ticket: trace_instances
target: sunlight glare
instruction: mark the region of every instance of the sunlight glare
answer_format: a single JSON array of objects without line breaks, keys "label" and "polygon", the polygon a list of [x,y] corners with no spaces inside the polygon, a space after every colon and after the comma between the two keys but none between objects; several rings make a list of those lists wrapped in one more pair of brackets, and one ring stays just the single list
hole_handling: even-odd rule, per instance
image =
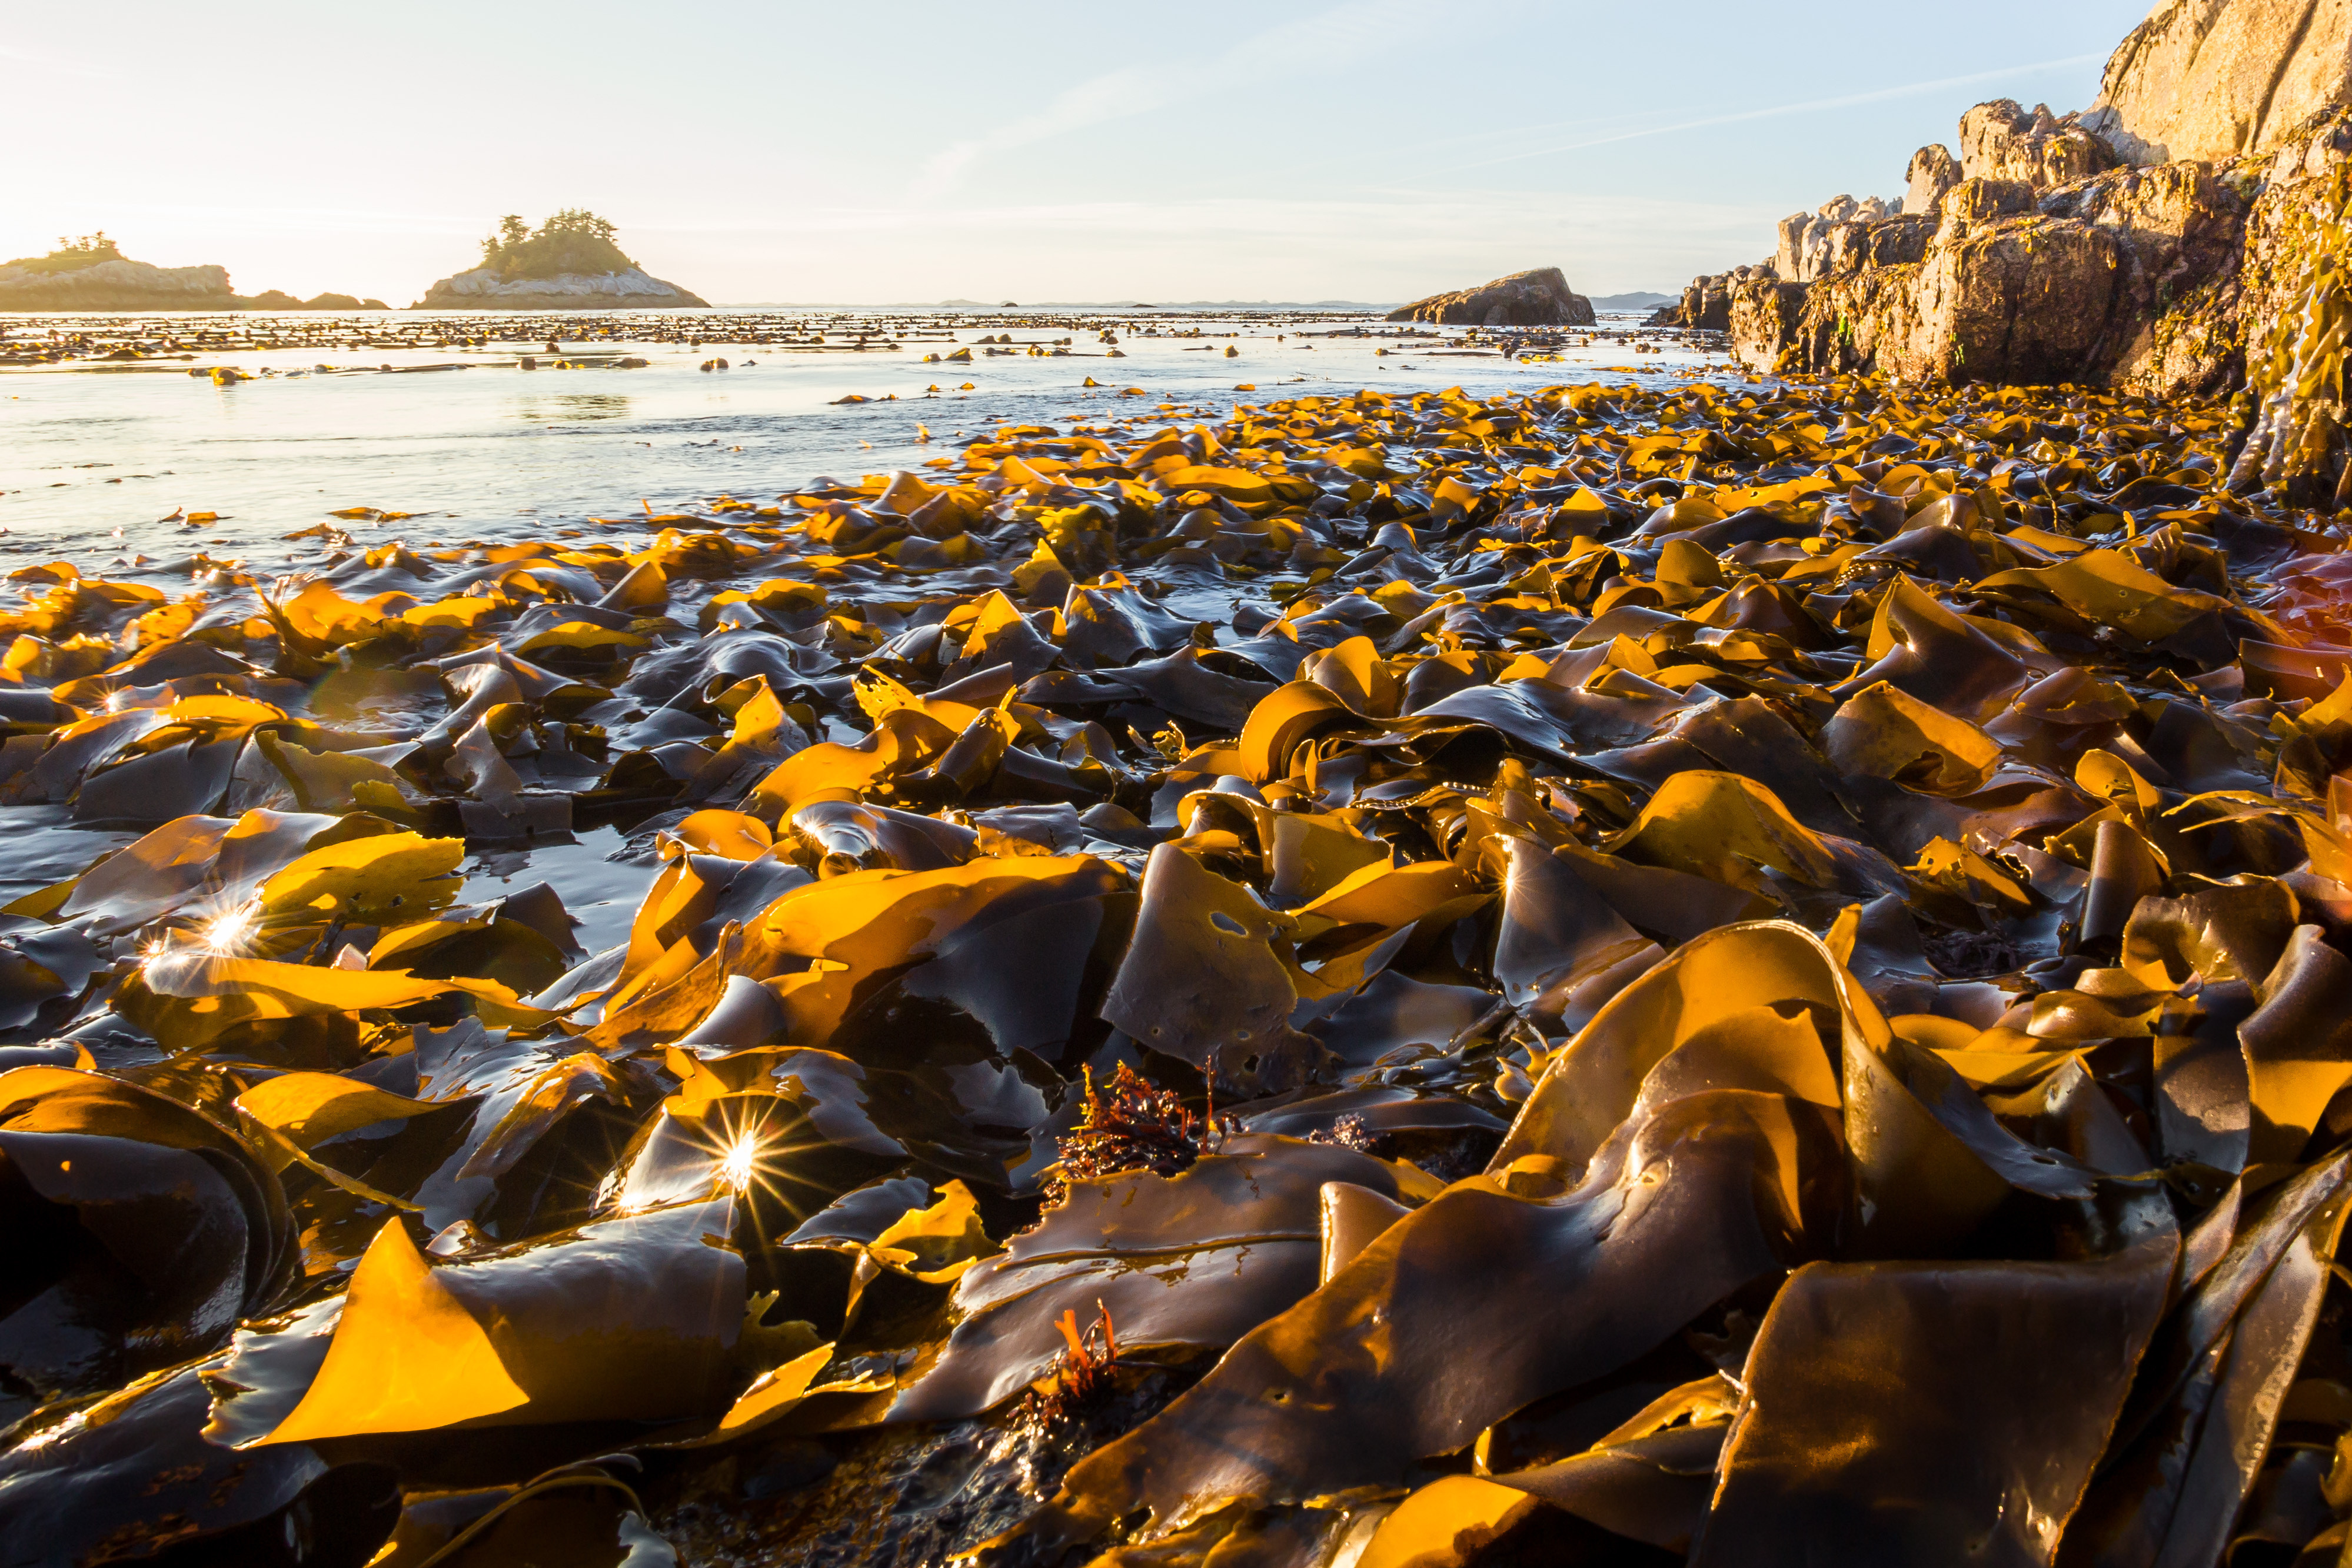
[{"label": "sunlight glare", "polygon": [[229,956],[237,955],[254,934],[258,924],[259,910],[256,904],[247,904],[216,916],[204,925],[200,932],[203,947],[215,956]]},{"label": "sunlight glare", "polygon": [[746,1129],[733,1139],[716,1164],[717,1171],[725,1183],[738,1191],[748,1191],[757,1168],[761,1140],[756,1131]]}]

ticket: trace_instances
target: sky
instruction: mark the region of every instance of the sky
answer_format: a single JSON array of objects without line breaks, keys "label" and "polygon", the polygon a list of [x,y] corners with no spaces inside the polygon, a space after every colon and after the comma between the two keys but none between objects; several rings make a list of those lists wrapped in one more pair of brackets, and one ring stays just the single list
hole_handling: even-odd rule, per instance
[{"label": "sky", "polygon": [[407,305],[437,278],[470,266],[500,214],[587,206],[618,225],[620,245],[648,270],[719,303],[1244,299],[1394,301],[1553,264],[1584,294],[1659,290],[1770,254],[1777,219],[1841,194],[1897,196],[1915,148],[1954,140],[1958,114],[1990,98],[2086,108],[2107,55],[2146,12],[2145,0],[1977,0],[1967,7],[1827,0],[1800,8],[1708,0],[1667,4],[1202,0],[1182,7],[998,0],[994,5],[476,0],[376,6],[113,0],[104,5],[23,7],[0,39],[0,260],[101,227],[137,260],[227,266],[238,291],[346,292]]}]

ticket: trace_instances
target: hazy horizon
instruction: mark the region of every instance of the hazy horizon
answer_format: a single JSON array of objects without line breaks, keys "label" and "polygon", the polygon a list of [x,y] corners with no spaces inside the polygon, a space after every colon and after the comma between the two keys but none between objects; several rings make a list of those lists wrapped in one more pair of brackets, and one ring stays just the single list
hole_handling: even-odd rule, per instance
[{"label": "hazy horizon", "polygon": [[2143,0],[2099,0],[2063,8],[1988,0],[1959,27],[1941,15],[1836,2],[1793,28],[1780,16],[1708,0],[1663,23],[1598,5],[1500,4],[1457,21],[1391,0],[1337,5],[1203,5],[1182,20],[1058,4],[891,12],[703,3],[663,12],[668,30],[648,36],[646,13],[605,3],[465,11],[436,1],[403,9],[394,32],[364,14],[266,4],[193,11],[131,0],[103,14],[58,9],[19,16],[0,49],[13,77],[0,127],[43,155],[20,166],[0,223],[0,257],[45,253],[59,236],[105,229],[132,257],[166,266],[224,264],[239,291],[344,292],[404,305],[466,266],[499,214],[586,205],[617,224],[622,246],[647,270],[715,301],[1402,300],[1537,266],[1558,265],[1584,295],[1661,291],[1769,253],[1777,219],[1839,194],[1897,196],[1912,149],[1953,137],[1959,112],[1990,97],[2086,107],[2107,54],[2145,12]]}]

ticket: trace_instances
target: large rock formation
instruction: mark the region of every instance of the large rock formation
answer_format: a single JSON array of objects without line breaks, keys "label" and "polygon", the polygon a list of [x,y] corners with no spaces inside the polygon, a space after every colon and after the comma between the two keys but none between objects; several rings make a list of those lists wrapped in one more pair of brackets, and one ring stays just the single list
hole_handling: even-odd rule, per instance
[{"label": "large rock formation", "polygon": [[[2098,383],[2155,392],[2226,390],[2243,377],[2249,332],[2280,308],[2276,235],[2288,214],[2317,198],[2352,157],[2352,111],[2333,117],[2276,152],[2213,164],[2191,162],[2114,169],[2040,189],[2023,179],[1964,178],[1943,195],[1931,230],[1916,215],[1879,222],[1842,242],[1810,276],[1790,280],[1768,268],[1724,279],[1722,315],[1737,357],[1753,368],[1814,371],[1866,371],[1906,380]],[[1705,280],[1693,287],[1703,301],[1717,284]]]},{"label": "large rock formation", "polygon": [[513,310],[702,308],[709,302],[672,283],[654,277],[634,267],[596,274],[562,273],[548,277],[503,277],[490,268],[475,268],[436,281],[411,309],[498,309]]},{"label": "large rock formation", "polygon": [[2081,126],[2079,115],[2053,116],[2046,105],[2039,104],[2029,113],[2013,100],[2002,99],[1977,105],[1963,114],[1958,127],[1960,176],[1965,179],[1986,178],[2019,181],[2036,188],[2067,183],[2116,165],[2119,160],[2105,141]]},{"label": "large rock formation", "polygon": [[1834,246],[1853,244],[1852,236],[1901,211],[1900,201],[1893,211],[1875,195],[1858,202],[1850,195],[1841,194],[1811,214],[1794,214],[1780,222],[1778,248],[1770,265],[1778,276],[1790,281],[1809,281],[1840,266],[1831,253]]},{"label": "large rock formation", "polygon": [[2160,0],[2147,18],[2122,42],[2105,67],[2101,92],[2083,121],[2130,162],[2147,164],[2187,160],[2211,161],[2276,150],[2295,138],[2306,120],[2352,102],[2352,0]]},{"label": "large rock formation", "polygon": [[348,310],[388,308],[383,301],[324,293],[306,301],[273,289],[250,298],[233,293],[227,270],[215,265],[167,268],[122,257],[110,249],[88,265],[61,269],[53,256],[0,265],[0,311],[79,311],[139,312],[166,310]]},{"label": "large rock formation", "polygon": [[1911,158],[1900,216],[1876,216],[1845,198],[1782,221],[1776,255],[1758,267],[1698,279],[1656,323],[1725,330],[1740,361],[1759,370],[1874,371],[1905,379],[2085,382],[2157,392],[2230,388],[2246,377],[2248,345],[2258,329],[2284,319],[2287,273],[2304,268],[2286,238],[2352,166],[2352,0],[2163,0],[2111,57],[2097,102],[2079,116],[2000,100],[1969,109],[1958,125],[1958,152],[1931,145]]},{"label": "large rock formation", "polygon": [[1451,325],[1505,326],[1593,325],[1597,318],[1589,299],[1571,291],[1561,270],[1555,266],[1509,275],[1479,287],[1426,297],[1391,312],[1387,319]]},{"label": "large rock formation", "polygon": [[166,268],[109,255],[110,258],[67,270],[56,270],[29,260],[0,266],[0,311],[234,309],[243,303],[231,290],[227,270],[216,265]]},{"label": "large rock formation", "polygon": [[2286,238],[2352,166],[2352,0],[2168,0],[2115,53],[2098,107],[2078,117],[2000,100],[1971,108],[1958,124],[1958,153],[1933,145],[1913,155],[1901,214],[1884,216],[1845,197],[1781,222],[1776,255],[1758,267],[1697,279],[1659,323],[1726,331],[1735,356],[1751,368],[1811,372],[1866,371],[1906,380],[2091,383],[2151,392],[2226,390],[2245,379],[2250,342],[2286,316],[2287,273],[2304,270]]},{"label": "large rock formation", "polygon": [[1664,306],[1647,318],[1646,326],[1676,327],[1719,332],[1728,331],[1732,297],[1738,288],[1757,277],[1773,277],[1770,262],[1758,267],[1741,267],[1725,274],[1697,277],[1685,291],[1679,303]]}]

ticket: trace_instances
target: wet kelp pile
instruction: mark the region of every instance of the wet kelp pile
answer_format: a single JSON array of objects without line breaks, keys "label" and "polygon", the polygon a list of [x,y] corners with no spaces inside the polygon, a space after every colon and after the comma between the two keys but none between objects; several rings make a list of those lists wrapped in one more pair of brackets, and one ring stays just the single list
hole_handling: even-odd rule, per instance
[{"label": "wet kelp pile", "polygon": [[[5,912],[0,1090],[0,1559],[11,1563],[2323,1563],[2342,1553],[2352,1495],[2352,1366],[2336,1249],[2352,1193],[2352,636],[2338,538],[2314,515],[2228,487],[2242,413],[2069,391],[1917,393],[1849,382],[1277,401],[1194,429],[1010,427],[927,468],[667,518],[646,549],[584,537],[487,549],[349,548],[299,581],[202,564],[189,592],[31,568],[0,660],[7,797],[144,836]],[[617,822],[644,894],[625,942],[588,954],[552,888],[458,903],[467,843],[526,843]]]}]

